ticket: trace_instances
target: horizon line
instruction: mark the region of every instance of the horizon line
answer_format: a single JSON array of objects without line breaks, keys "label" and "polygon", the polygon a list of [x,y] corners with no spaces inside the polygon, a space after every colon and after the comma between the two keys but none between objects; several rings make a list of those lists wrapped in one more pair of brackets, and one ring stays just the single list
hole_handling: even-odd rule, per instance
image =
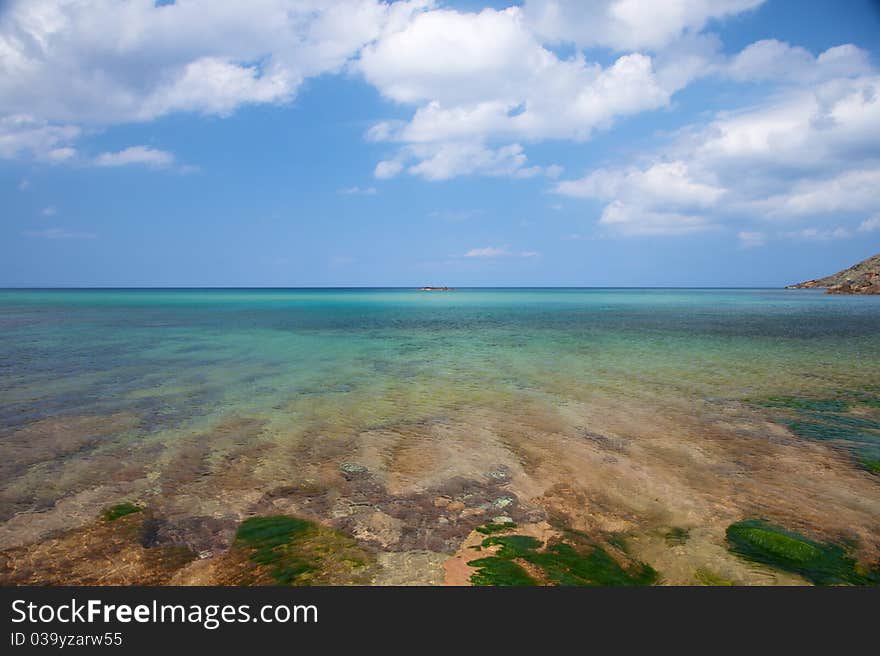
[{"label": "horizon line", "polygon": [[[420,291],[426,285],[369,285],[347,286],[343,285],[289,286],[278,286],[210,285],[174,285],[152,286],[147,285],[119,286],[90,285],[82,286],[0,286],[1,291],[80,290],[291,290],[371,290],[384,289]],[[789,289],[785,286],[769,285],[488,285],[461,285],[459,286],[448,286],[450,291],[465,289],[729,289],[733,290],[752,289]]]}]

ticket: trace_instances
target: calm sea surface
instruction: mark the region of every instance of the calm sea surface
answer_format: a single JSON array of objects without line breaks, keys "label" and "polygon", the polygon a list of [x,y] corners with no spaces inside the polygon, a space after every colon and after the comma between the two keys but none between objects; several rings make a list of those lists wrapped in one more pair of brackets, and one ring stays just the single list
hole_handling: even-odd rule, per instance
[{"label": "calm sea surface", "polygon": [[50,416],[134,411],[143,417],[143,431],[179,428],[229,410],[271,415],[294,400],[320,401],[331,414],[362,403],[374,409],[359,409],[365,420],[382,421],[382,414],[418,414],[520,391],[575,397],[593,387],[631,394],[649,389],[703,398],[743,396],[880,382],[880,298],[831,296],[812,291],[673,289],[468,289],[432,293],[398,289],[292,290],[183,290],[0,290],[0,431]]}]

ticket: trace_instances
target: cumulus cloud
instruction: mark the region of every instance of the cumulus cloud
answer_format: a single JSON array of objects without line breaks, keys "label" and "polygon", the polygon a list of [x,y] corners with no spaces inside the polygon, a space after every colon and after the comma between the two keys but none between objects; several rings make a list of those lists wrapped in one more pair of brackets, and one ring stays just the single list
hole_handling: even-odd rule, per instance
[{"label": "cumulus cloud", "polygon": [[425,145],[414,145],[402,153],[403,157],[415,157],[418,161],[407,169],[409,173],[431,180],[446,180],[457,176],[478,174],[492,176],[532,177],[542,171],[541,167],[527,165],[527,158],[521,145],[513,144],[493,149],[477,143],[459,142]]},{"label": "cumulus cloud", "polygon": [[[795,53],[801,73],[792,73],[761,101],[743,109],[718,112],[707,121],[682,128],[658,152],[643,154],[638,165],[599,168],[578,179],[560,181],[553,189],[557,193],[578,198],[593,198],[606,203],[599,223],[623,234],[675,234],[743,220],[789,222],[810,219],[839,220],[841,216],[880,211],[880,199],[875,191],[880,183],[880,75],[866,67],[864,52],[850,47],[829,49],[815,58],[807,53]],[[852,234],[854,227],[817,227],[814,232],[789,231],[788,237],[806,239],[844,238]],[[781,61],[776,64],[783,70],[792,71],[795,65]],[[741,53],[732,62],[751,61]]]},{"label": "cumulus cloud", "polygon": [[558,182],[554,188],[557,193],[578,198],[593,198],[608,202],[598,223],[616,232],[632,235],[649,234],[684,234],[707,229],[713,224],[701,214],[703,209],[713,207],[725,193],[725,189],[713,184],[696,180],[683,161],[657,162],[644,169],[598,169],[580,179]]},{"label": "cumulus cloud", "polygon": [[103,167],[116,167],[132,165],[143,165],[154,168],[165,168],[174,163],[174,157],[172,153],[145,146],[133,146],[117,152],[106,152],[97,156],[94,161],[95,165]]},{"label": "cumulus cloud", "polygon": [[[868,214],[880,211],[875,189],[880,173],[880,80],[866,52],[848,43],[817,53],[774,39],[761,40],[728,57],[711,29],[712,23],[756,8],[763,0],[680,0],[646,3],[636,0],[526,0],[525,5],[471,12],[445,8],[429,0],[382,2],[375,0],[261,0],[236,4],[189,0],[160,5],[152,1],[13,0],[5,5],[0,31],[0,158],[30,158],[46,162],[89,162],[101,166],[141,165],[158,168],[175,166],[174,154],[145,146],[83,156],[82,135],[114,124],[149,121],[180,111],[225,117],[244,105],[289,103],[308,77],[344,72],[361,76],[398,107],[397,118],[378,122],[366,130],[366,139],[387,149],[372,173],[380,181],[404,174],[438,182],[465,175],[522,178],[561,178],[562,167],[530,157],[529,145],[550,140],[583,143],[634,114],[675,107],[675,93],[702,76],[713,75],[729,84],[759,83],[768,95],[751,106],[717,114],[676,133],[664,149],[550,184],[557,194],[602,202],[599,224],[607,231],[623,234],[684,234],[723,225],[738,216],[786,221],[844,212]],[[610,50],[611,57],[602,64],[589,60],[583,49],[598,47]],[[352,188],[339,193],[371,194],[373,187]]]},{"label": "cumulus cloud", "polygon": [[211,0],[183,0],[162,6],[150,0],[77,2],[70,0],[13,0],[5,10],[0,45],[5,74],[0,79],[0,107],[5,113],[32,112],[46,120],[101,124],[148,120],[173,111],[193,111],[222,115],[245,103],[282,102],[290,99],[305,78],[339,70],[365,43],[378,37],[384,28],[406,17],[424,2],[386,4],[371,0],[341,0],[330,4],[319,0],[257,0],[247,3],[218,3]]},{"label": "cumulus cloud", "polygon": [[448,142],[410,144],[400,149],[392,159],[379,162],[374,171],[374,176],[379,179],[389,179],[396,176],[405,169],[409,174],[421,177],[426,180],[435,181],[445,180],[464,175],[505,176],[520,178],[532,177],[543,173],[549,176],[556,176],[561,169],[555,166],[545,167],[529,165],[522,146],[516,143],[494,148],[478,142],[468,141],[452,141]]},{"label": "cumulus cloud", "polygon": [[[703,126],[693,140],[706,160],[715,156],[735,167],[738,149],[744,163],[787,157],[790,166],[828,168],[825,147],[843,149],[847,142],[856,147],[867,123],[873,123],[873,72],[867,52],[847,43],[816,54],[777,40],[758,41],[732,57],[724,56],[717,36],[700,32],[709,22],[756,8],[761,0],[683,0],[646,6],[633,0],[607,0],[590,3],[556,0],[535,1],[502,10],[486,9],[476,13],[439,9],[419,12],[364,47],[354,67],[387,98],[414,109],[410,119],[378,122],[366,132],[369,141],[397,144],[398,150],[376,167],[376,177],[389,178],[403,171],[434,181],[464,175],[559,175],[556,166],[526,165],[521,144],[550,140],[585,141],[626,116],[671,106],[672,95],[699,77],[709,75],[736,82],[774,82],[779,94],[754,110],[719,116],[712,126]],[[554,43],[572,43],[579,47],[603,46],[622,53],[607,67],[588,61],[579,49],[563,59],[547,47]],[[507,155],[513,166],[492,164],[493,155]],[[673,212],[676,226],[692,213]],[[693,184],[714,186],[713,180]],[[756,170],[749,183],[761,176]],[[470,150],[478,156],[462,156]]]},{"label": "cumulus cloud", "polygon": [[54,216],[57,212],[57,208],[54,206],[47,206],[41,210],[40,214],[45,217],[49,217]]},{"label": "cumulus cloud", "polygon": [[[415,108],[410,120],[381,122],[371,127],[365,136],[371,141],[403,144],[397,154],[376,170],[377,177],[387,177],[404,169],[402,161],[417,160],[407,171],[433,181],[464,175],[559,175],[560,168],[552,164],[538,169],[524,166],[521,142],[557,139],[585,141],[598,129],[609,127],[617,118],[668,105],[672,89],[664,88],[657,76],[650,56],[640,53],[624,54],[606,68],[587,61],[581,53],[563,60],[540,43],[520,8],[513,7],[503,10],[486,9],[476,14],[443,9],[417,13],[409,23],[366,46],[354,67],[387,98]],[[481,163],[472,166],[471,151]]]},{"label": "cumulus cloud", "polygon": [[681,161],[655,163],[646,169],[630,168],[625,170],[617,169],[597,169],[581,179],[560,182],[554,187],[557,192],[568,196],[585,198],[590,197],[608,200],[623,197],[640,200],[648,198],[653,202],[661,203],[669,207],[689,208],[711,206],[723,195],[725,190],[716,186],[695,180],[688,170],[687,164]]},{"label": "cumulus cloud", "polygon": [[599,220],[600,225],[615,233],[630,236],[655,235],[680,235],[703,231],[712,227],[712,223],[703,215],[657,209],[651,209],[635,204],[614,200],[605,207]]},{"label": "cumulus cloud", "polygon": [[[376,177],[390,177],[404,171],[435,181],[463,175],[497,175],[498,167],[469,166],[464,158],[454,162],[450,154],[466,144],[485,153],[514,145],[549,140],[585,141],[625,117],[670,106],[672,96],[698,77],[722,71],[726,66],[718,37],[700,32],[708,22],[746,11],[761,4],[761,0],[683,0],[649,5],[633,0],[601,0],[597,2],[531,0],[523,6],[467,12],[444,9],[424,10],[365,46],[353,66],[388,99],[414,108],[410,118],[376,123],[365,134],[370,141],[401,144],[397,153],[377,166]],[[588,60],[579,49],[563,59],[547,46],[563,42],[576,44],[577,48],[603,46],[622,53],[606,67]],[[503,175],[522,175],[523,170],[554,176],[562,172],[552,163],[537,169],[510,166]],[[439,176],[433,159],[439,155],[445,161]],[[404,162],[415,159],[417,163],[407,168]]]},{"label": "cumulus cloud", "polygon": [[568,42],[583,47],[606,47],[616,50],[656,50],[669,45],[687,32],[698,32],[712,19],[721,19],[758,7],[765,0],[679,0],[647,3],[642,0],[595,0],[591,2],[580,0],[525,0],[524,12],[536,33],[549,42]]},{"label": "cumulus cloud", "polygon": [[773,39],[765,39],[751,44],[730,60],[726,67],[725,71],[731,78],[742,81],[780,80],[790,82],[813,82],[836,77],[856,75],[869,73],[871,68],[867,52],[851,44],[847,44],[831,48],[814,57],[807,49]]},{"label": "cumulus cloud", "polygon": [[796,181],[783,191],[764,200],[758,201],[753,205],[761,209],[767,217],[784,217],[817,215],[880,208],[880,201],[877,197],[876,191],[880,182],[880,168],[864,169],[855,169],[825,178],[809,177]]},{"label": "cumulus cloud", "polygon": [[288,102],[306,78],[340,71],[364,44],[404,22],[427,2],[420,0],[388,4],[374,0],[341,0],[331,3],[314,0],[258,0],[246,3],[219,3],[212,0],[183,0],[163,5],[150,0],[80,2],[72,0],[12,0],[4,6],[0,34],[0,157],[30,156],[58,160],[73,157],[71,142],[78,137],[82,126],[99,127],[120,123],[148,121],[173,112],[194,112],[224,116],[245,104]]}]

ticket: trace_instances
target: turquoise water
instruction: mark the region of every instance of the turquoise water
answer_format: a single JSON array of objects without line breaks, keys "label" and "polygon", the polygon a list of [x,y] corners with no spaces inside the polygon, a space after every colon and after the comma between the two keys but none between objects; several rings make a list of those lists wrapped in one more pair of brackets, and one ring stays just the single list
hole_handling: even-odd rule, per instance
[{"label": "turquoise water", "polygon": [[468,289],[445,293],[386,289],[378,290],[88,290],[0,291],[0,428],[6,429],[49,415],[132,409],[146,416],[151,428],[173,426],[232,405],[267,409],[300,397],[338,399],[354,394],[383,395],[403,385],[456,400],[477,393],[529,388],[564,394],[567,387],[661,386],[706,396],[748,394],[752,386],[787,387],[809,384],[803,378],[842,382],[876,375],[880,361],[880,298],[831,296],[809,291],[745,290]]},{"label": "turquoise water", "polygon": [[722,402],[769,395],[818,393],[839,389],[860,389],[880,383],[880,297],[828,296],[816,291],[679,289],[467,289],[432,293],[398,289],[196,289],[184,290],[0,290],[0,439],[12,439],[18,432],[67,418],[124,417],[119,427],[73,449],[28,447],[27,457],[7,450],[2,515],[42,507],[69,491],[83,489],[104,471],[87,466],[103,453],[115,462],[148,443],[172,448],[176,441],[234,418],[259,421],[262,442],[336,438],[384,426],[450,417],[470,408],[489,407],[500,410],[531,401],[553,404],[605,394],[661,404],[664,399]]}]

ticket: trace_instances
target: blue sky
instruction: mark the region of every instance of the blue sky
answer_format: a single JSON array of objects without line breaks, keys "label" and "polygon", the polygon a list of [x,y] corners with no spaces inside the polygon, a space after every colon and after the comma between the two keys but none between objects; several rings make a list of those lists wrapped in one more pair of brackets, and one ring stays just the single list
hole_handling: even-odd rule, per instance
[{"label": "blue sky", "polygon": [[0,15],[0,286],[128,286],[665,285],[774,286],[830,273],[880,251],[880,8],[873,2],[816,0],[528,1],[524,3],[261,0],[242,4],[181,0],[177,2],[3,2]]}]

